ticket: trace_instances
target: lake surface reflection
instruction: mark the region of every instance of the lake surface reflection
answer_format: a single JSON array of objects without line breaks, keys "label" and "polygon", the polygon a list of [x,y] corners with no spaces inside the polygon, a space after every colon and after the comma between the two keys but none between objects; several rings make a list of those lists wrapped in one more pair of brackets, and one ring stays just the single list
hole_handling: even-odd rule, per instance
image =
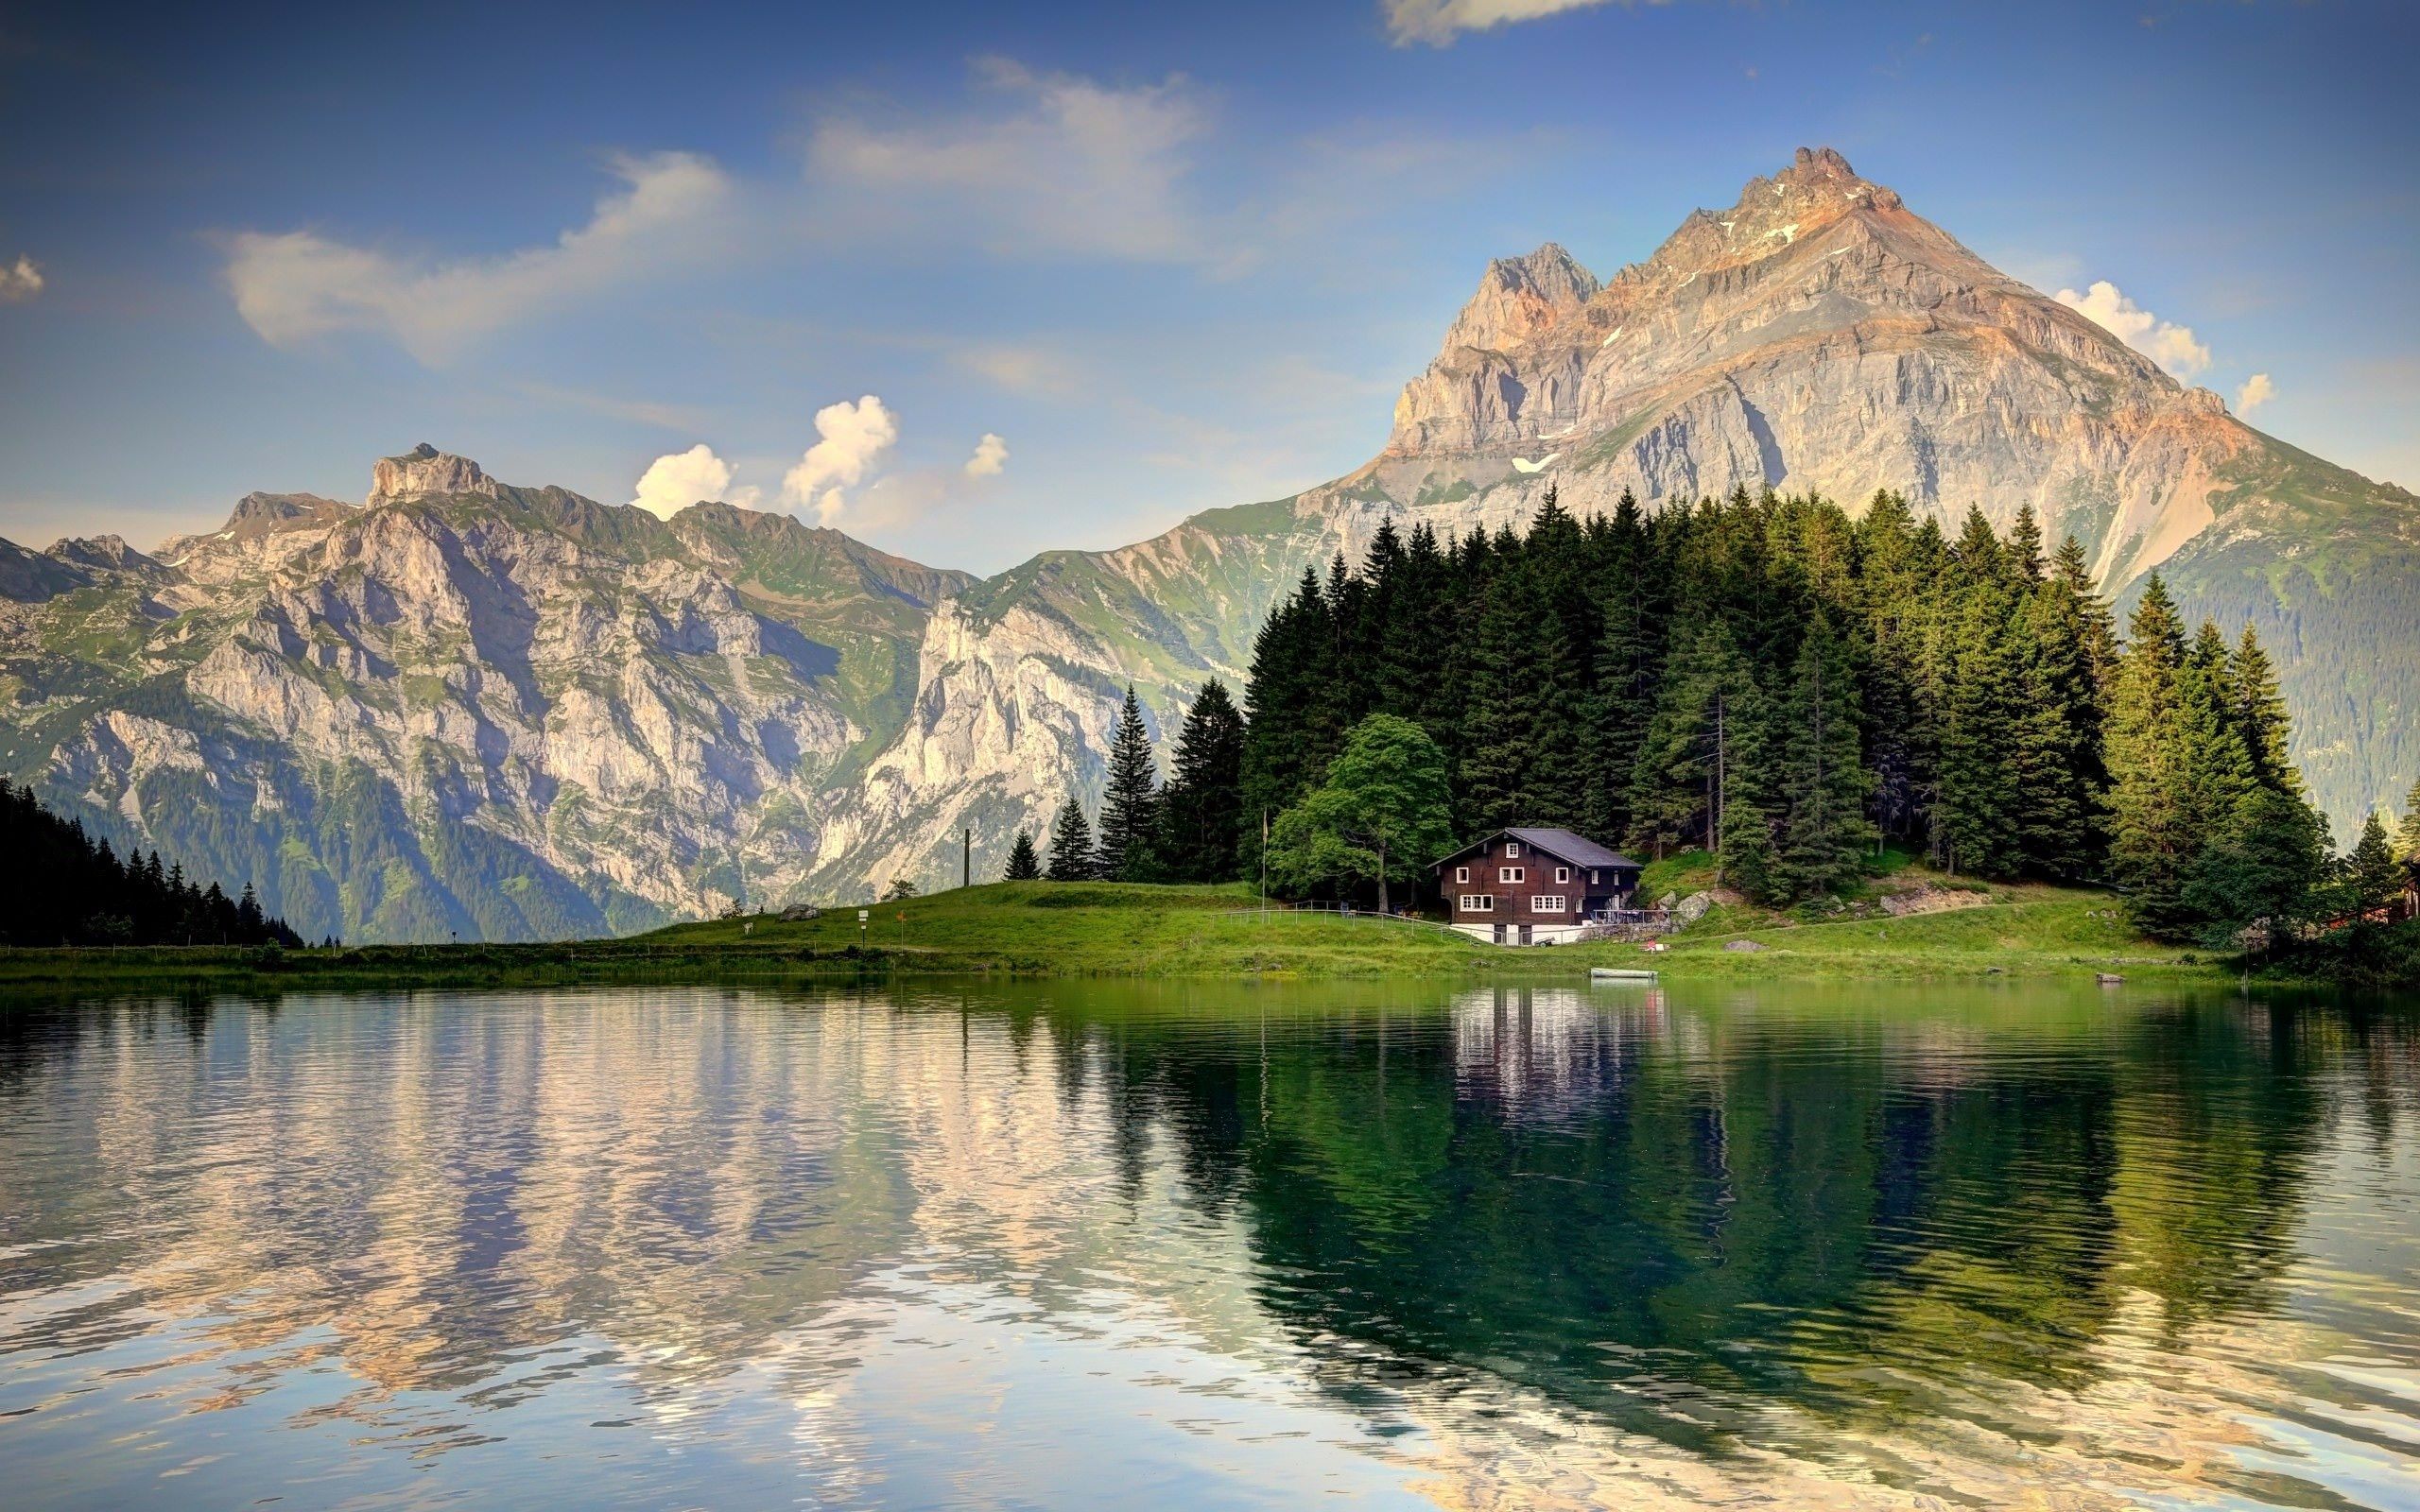
[{"label": "lake surface reflection", "polygon": [[41,1506],[421,1505],[1292,1506],[1330,1492],[1371,1505],[2420,1506],[2420,1023],[2411,1013],[2066,989],[1419,989],[1051,985],[873,994],[623,988],[505,995],[326,996],[17,1008],[0,1022],[0,1498]]}]

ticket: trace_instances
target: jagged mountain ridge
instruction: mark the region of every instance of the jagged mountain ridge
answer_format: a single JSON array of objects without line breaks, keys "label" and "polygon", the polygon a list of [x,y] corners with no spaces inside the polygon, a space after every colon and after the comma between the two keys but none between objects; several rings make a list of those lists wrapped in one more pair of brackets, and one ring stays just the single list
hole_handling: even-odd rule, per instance
[{"label": "jagged mountain ridge", "polygon": [[2188,610],[2256,623],[2279,654],[2313,786],[2341,827],[2420,765],[2420,503],[2262,436],[2074,312],[2005,276],[1822,150],[1750,184],[1730,212],[1697,212],[1649,259],[1601,283],[1559,246],[1492,265],[1429,368],[1406,386],[1387,446],[1363,469],[1292,498],[1206,512],[1156,538],[1111,552],[1050,552],[985,581],[908,562],[788,518],[702,502],[668,522],[554,489],[515,489],[431,446],[378,462],[363,507],[300,494],[249,494],[220,532],[166,542],[151,557],[109,541],[0,550],[0,750],[6,768],[116,833],[229,876],[248,876],[303,932],[421,938],[626,928],[729,902],[860,896],[896,878],[953,883],[962,825],[986,870],[1071,789],[1093,795],[1118,696],[1132,679],[1161,726],[1209,673],[1240,681],[1257,623],[1306,565],[1362,551],[1384,519],[1455,533],[1526,521],[1550,484],[1583,513],[1632,490],[1654,507],[1764,483],[1856,501],[1887,486],[1946,516],[1976,503],[2003,525],[2023,503],[2088,544],[2115,592],[2164,562]]},{"label": "jagged mountain ridge", "polygon": [[[1651,258],[1601,283],[1557,244],[1491,265],[1428,369],[1405,386],[1387,446],[1362,469],[1287,500],[1204,513],[1163,536],[1120,551],[1046,556],[978,590],[982,611],[947,605],[935,616],[921,705],[944,713],[906,729],[876,768],[891,776],[879,806],[896,818],[890,864],[914,869],[924,829],[950,822],[948,775],[999,812],[1003,795],[1094,785],[1117,677],[1132,677],[1153,709],[1171,717],[1202,675],[1239,676],[1260,616],[1305,565],[1362,553],[1383,520],[1456,534],[1527,522],[1550,486],[1578,513],[1606,510],[1627,490],[1654,508],[1743,487],[1818,492],[1859,507],[1876,488],[1893,488],[1952,526],[1971,503],[2003,529],[2030,503],[2053,539],[2071,532],[2087,546],[2109,591],[2130,600],[2152,567],[2165,566],[2187,611],[2256,626],[2280,659],[2308,778],[2341,831],[2402,790],[2420,763],[2420,501],[2276,441],[2229,415],[2219,395],[2185,386],[2085,317],[1999,272],[1827,149],[1804,150],[1777,176],[1751,180],[1730,211],[1696,211]],[[1092,669],[1094,738],[1049,766],[1037,746],[983,737],[1017,728],[1014,670],[1040,625],[1049,627],[1049,666]]]},{"label": "jagged mountain ridge", "polygon": [[305,495],[248,495],[221,530],[95,566],[90,541],[0,555],[0,684],[9,696],[8,765],[128,842],[158,846],[202,872],[249,879],[302,931],[362,937],[521,936],[624,929],[803,886],[813,859],[824,790],[895,728],[913,692],[914,651],[931,605],[972,585],[967,576],[925,568],[794,521],[702,503],[668,522],[554,489],[517,490],[490,480],[474,463],[426,448],[380,462],[362,507]]}]

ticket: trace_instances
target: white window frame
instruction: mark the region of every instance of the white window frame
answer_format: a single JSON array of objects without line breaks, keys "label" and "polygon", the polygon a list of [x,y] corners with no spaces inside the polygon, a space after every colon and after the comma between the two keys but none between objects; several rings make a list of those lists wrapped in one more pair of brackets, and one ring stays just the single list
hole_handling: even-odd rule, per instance
[{"label": "white window frame", "polygon": [[1567,895],[1533,895],[1530,901],[1531,913],[1568,913]]},{"label": "white window frame", "polygon": [[1555,869],[1555,882],[1559,885],[1564,885],[1569,883],[1571,879],[1571,868],[1566,866],[1558,866]]},{"label": "white window frame", "polygon": [[1457,868],[1455,881],[1459,884],[1468,884],[1471,877],[1470,867],[1463,866]]},{"label": "white window frame", "polygon": [[1601,879],[1599,868],[1590,868],[1589,880],[1592,885],[1599,883]]},{"label": "white window frame", "polygon": [[1498,879],[1499,883],[1513,884],[1524,882],[1526,873],[1524,868],[1516,867],[1499,868]]},{"label": "white window frame", "polygon": [[1507,842],[1504,851],[1505,860],[1518,859],[1521,853],[1519,842]]},{"label": "white window frame", "polygon": [[1495,911],[1495,898],[1494,894],[1486,893],[1461,895],[1459,901],[1459,911],[1465,913],[1491,913]]}]

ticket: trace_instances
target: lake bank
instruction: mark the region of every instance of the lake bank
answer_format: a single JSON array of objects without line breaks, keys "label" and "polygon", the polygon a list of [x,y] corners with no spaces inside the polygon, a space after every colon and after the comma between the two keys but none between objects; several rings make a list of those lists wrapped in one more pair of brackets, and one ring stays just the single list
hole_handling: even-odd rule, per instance
[{"label": "lake bank", "polygon": [[685,923],[629,938],[524,944],[395,945],[283,951],[199,947],[0,951],[0,992],[189,988],[533,986],[652,981],[711,983],[922,976],[1365,978],[1392,976],[1547,982],[1583,977],[1591,966],[1648,967],[1668,975],[1757,980],[2013,976],[2089,981],[2101,972],[2171,980],[2224,980],[2229,972],[2189,951],[2147,940],[2128,928],[2106,895],[2055,888],[2003,889],[1990,904],[1935,913],[1814,922],[1711,919],[1651,954],[1628,941],[1508,949],[1408,920],[1262,909],[1242,887],[995,884],[884,904],[831,909],[819,919],[787,922],[769,915]]}]

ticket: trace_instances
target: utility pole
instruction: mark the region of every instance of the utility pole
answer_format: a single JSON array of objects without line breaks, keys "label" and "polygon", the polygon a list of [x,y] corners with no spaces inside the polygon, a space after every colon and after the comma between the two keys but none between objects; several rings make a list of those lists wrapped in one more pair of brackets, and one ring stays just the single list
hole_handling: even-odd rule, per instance
[{"label": "utility pole", "polygon": [[967,827],[962,830],[962,853],[961,888],[971,886],[971,827]]},{"label": "utility pole", "polygon": [[1265,805],[1261,812],[1260,895],[1261,921],[1265,928],[1268,904],[1268,847],[1270,835],[1268,811]]}]

